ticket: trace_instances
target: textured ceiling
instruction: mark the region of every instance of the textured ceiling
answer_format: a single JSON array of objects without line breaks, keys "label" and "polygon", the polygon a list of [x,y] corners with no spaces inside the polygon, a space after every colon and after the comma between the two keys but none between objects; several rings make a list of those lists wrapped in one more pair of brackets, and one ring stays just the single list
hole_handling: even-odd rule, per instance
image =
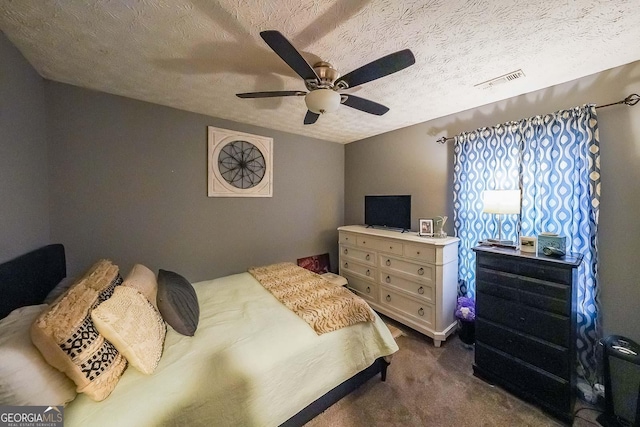
[{"label": "textured ceiling", "polygon": [[[342,143],[346,143],[582,77],[640,59],[640,2],[636,0],[481,0],[465,1],[441,0],[261,0],[0,0],[0,28],[44,78],[218,117]],[[385,116],[375,116],[344,106],[321,117],[315,125],[302,125],[306,109],[303,98],[239,99],[234,94],[240,92],[283,90],[305,90],[303,82],[266,44],[258,33],[269,28],[282,32],[312,65],[319,60],[330,61],[343,75],[381,56],[409,47],[416,57],[416,64],[397,73],[349,90],[356,94],[391,108]],[[473,85],[522,68],[526,77],[483,90]]]}]

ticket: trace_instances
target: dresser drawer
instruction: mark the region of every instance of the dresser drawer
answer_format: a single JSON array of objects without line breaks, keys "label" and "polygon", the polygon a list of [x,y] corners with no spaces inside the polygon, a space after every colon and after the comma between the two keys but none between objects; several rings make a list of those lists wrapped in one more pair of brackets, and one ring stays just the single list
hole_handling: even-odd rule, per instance
[{"label": "dresser drawer", "polygon": [[569,286],[534,279],[526,278],[510,273],[506,273],[485,268],[478,268],[476,286],[478,291],[482,292],[506,299],[519,302],[525,305],[560,314],[569,315],[571,310],[570,303],[571,290]]},{"label": "dresser drawer", "polygon": [[416,301],[386,287],[382,286],[380,288],[379,300],[381,304],[384,304],[424,324],[430,328],[434,328],[435,318],[435,311],[432,304],[425,303]]},{"label": "dresser drawer", "polygon": [[477,273],[477,280],[481,280],[491,284],[504,286],[507,287],[517,288],[518,286],[519,276],[515,274],[491,269],[483,268],[478,268]]},{"label": "dresser drawer", "polygon": [[341,276],[343,272],[350,273],[362,276],[367,279],[374,281],[376,280],[377,269],[370,266],[365,265],[343,258],[341,261]]},{"label": "dresser drawer", "polygon": [[570,378],[569,365],[569,356],[567,348],[550,344],[544,341],[522,334],[489,321],[482,319],[476,319],[476,340],[483,343],[500,350],[524,361],[532,364],[559,377],[567,380]]},{"label": "dresser drawer", "polygon": [[485,345],[477,341],[475,348],[475,365],[499,377],[513,387],[533,396],[549,405],[565,413],[572,413],[571,386],[569,382],[540,370],[528,364],[519,361],[500,351]]},{"label": "dresser drawer", "polygon": [[521,275],[542,280],[570,285],[572,282],[572,271],[569,269],[556,267],[548,263],[539,263],[523,262],[519,267],[519,272]]},{"label": "dresser drawer", "polygon": [[381,271],[379,272],[380,278],[380,282],[387,286],[398,288],[410,293],[416,297],[423,299],[427,302],[434,303],[435,293],[433,284],[422,283],[410,280],[392,273]]},{"label": "dresser drawer", "polygon": [[569,316],[571,313],[571,306],[570,299],[561,299],[553,298],[534,293],[523,291],[519,291],[519,301],[526,306],[538,308],[542,310],[562,315]]},{"label": "dresser drawer", "polygon": [[345,244],[349,245],[356,246],[356,234],[340,231],[339,234],[339,243],[341,244]]},{"label": "dresser drawer", "polygon": [[417,278],[426,280],[431,282],[435,280],[435,267],[432,265],[418,263],[386,256],[381,254],[379,257],[379,265],[382,269],[395,271],[407,274]]},{"label": "dresser drawer", "polygon": [[430,263],[435,263],[436,259],[436,251],[435,247],[426,245],[420,245],[404,244],[404,256],[407,257]]},{"label": "dresser drawer", "polygon": [[344,261],[349,261],[345,259],[347,258],[357,261],[366,265],[375,266],[376,262],[376,253],[371,251],[367,251],[354,248],[349,246],[341,245],[340,248],[340,252],[341,258],[344,258]]},{"label": "dresser drawer", "polygon": [[403,244],[399,242],[392,240],[384,240],[370,237],[357,235],[357,246],[363,248],[400,255],[404,254],[403,253]]},{"label": "dresser drawer", "polygon": [[347,279],[348,283],[348,287],[361,297],[366,300],[374,302],[378,302],[378,285],[369,281],[350,275],[346,273],[341,274]]},{"label": "dresser drawer", "polygon": [[519,300],[519,293],[517,286],[519,280],[517,275],[510,273],[506,273],[484,268],[477,268],[476,285],[477,291],[489,294],[510,300],[517,301]]},{"label": "dresser drawer", "polygon": [[522,261],[512,259],[508,257],[488,255],[483,253],[476,253],[476,259],[478,270],[480,267],[484,267],[493,270],[509,273],[518,274],[518,263]]},{"label": "dresser drawer", "polygon": [[566,300],[570,300],[571,296],[571,289],[570,285],[561,284],[527,277],[520,277],[518,284],[518,287],[524,291],[534,293],[553,298]]},{"label": "dresser drawer", "polygon": [[548,281],[560,283],[568,285],[572,283],[572,272],[570,268],[564,268],[555,266],[548,262],[532,262],[526,259],[484,254],[485,253],[477,253],[477,263],[478,267],[483,267],[495,270]]},{"label": "dresser drawer", "polygon": [[481,293],[495,296],[507,300],[518,301],[520,296],[520,292],[516,289],[496,284],[495,282],[483,280],[478,278],[476,284],[477,293]]},{"label": "dresser drawer", "polygon": [[568,317],[542,311],[484,293],[478,292],[476,302],[476,313],[478,318],[484,318],[493,321],[509,328],[524,332],[555,344],[566,347],[570,346],[569,340],[570,336],[570,321]]}]

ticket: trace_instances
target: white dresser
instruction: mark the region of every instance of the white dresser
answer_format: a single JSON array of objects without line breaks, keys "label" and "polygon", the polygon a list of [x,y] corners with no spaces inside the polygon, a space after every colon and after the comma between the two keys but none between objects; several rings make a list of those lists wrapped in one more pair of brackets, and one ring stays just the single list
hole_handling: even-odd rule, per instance
[{"label": "white dresser", "polygon": [[339,226],[339,250],[340,268],[339,274],[348,279],[348,287],[368,302],[373,309],[410,327],[432,338],[437,348],[456,328],[455,310],[457,295],[458,259],[458,238],[427,238],[418,236],[414,231],[405,233],[357,226]]}]

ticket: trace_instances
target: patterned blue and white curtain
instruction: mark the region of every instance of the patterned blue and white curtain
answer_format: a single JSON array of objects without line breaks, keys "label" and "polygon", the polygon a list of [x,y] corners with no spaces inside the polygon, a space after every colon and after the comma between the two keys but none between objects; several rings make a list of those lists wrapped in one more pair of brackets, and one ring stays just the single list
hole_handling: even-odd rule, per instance
[{"label": "patterned blue and white curtain", "polygon": [[522,206],[520,215],[502,215],[503,236],[516,241],[520,235],[536,236],[545,230],[567,236],[567,251],[583,253],[584,259],[578,270],[578,318],[577,347],[582,376],[592,383],[595,379],[597,362],[594,349],[601,332],[599,326],[599,300],[597,278],[597,236],[600,190],[600,153],[596,111],[594,106],[589,105],[534,117],[461,134],[455,138],[454,159],[454,231],[461,240],[459,248],[459,276],[466,284],[469,296],[475,297],[475,255],[471,249],[480,241],[497,235],[497,216],[483,213],[482,194],[484,190],[503,189],[522,189]]}]

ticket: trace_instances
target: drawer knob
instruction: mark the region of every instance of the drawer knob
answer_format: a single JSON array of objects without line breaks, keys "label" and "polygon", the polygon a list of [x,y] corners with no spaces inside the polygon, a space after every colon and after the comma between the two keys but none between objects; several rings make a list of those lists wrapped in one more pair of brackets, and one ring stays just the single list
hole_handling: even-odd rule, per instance
[{"label": "drawer knob", "polygon": [[392,283],[391,282],[390,276],[387,276],[385,280],[387,284],[388,283]]},{"label": "drawer knob", "polygon": [[420,275],[423,275],[424,274],[424,270],[425,269],[421,268],[418,270],[418,274]]},{"label": "drawer knob", "polygon": [[369,276],[370,276],[370,272],[369,268],[366,272],[366,275]]},{"label": "drawer knob", "polygon": [[424,294],[424,289],[422,286],[418,288],[418,293],[420,294]]},{"label": "drawer knob", "polygon": [[390,259],[387,259],[386,264],[388,266],[392,265],[391,264],[391,263]]},{"label": "drawer knob", "polygon": [[366,241],[361,242],[364,244],[366,244]]},{"label": "drawer knob", "polygon": [[421,308],[418,310],[418,314],[421,316],[424,316],[424,312],[423,308]]},{"label": "drawer knob", "polygon": [[389,302],[391,301],[391,296],[389,295],[386,296],[386,301]]},{"label": "drawer knob", "polygon": [[390,250],[394,249],[393,248],[393,246],[390,246]]},{"label": "drawer knob", "polygon": [[371,288],[369,286],[366,288],[366,292],[369,293],[371,292]]},{"label": "drawer knob", "polygon": [[522,323],[523,321],[524,323],[525,319],[524,317],[520,317],[519,319]]},{"label": "drawer knob", "polygon": [[420,255],[420,251],[417,251],[417,255]]},{"label": "drawer knob", "polygon": [[348,268],[348,264],[346,261],[344,264],[344,268]]},{"label": "drawer knob", "polygon": [[348,248],[347,250],[345,247],[344,252],[345,255],[348,254]]},{"label": "drawer knob", "polygon": [[365,258],[368,262],[370,260],[370,256],[368,253]]}]

